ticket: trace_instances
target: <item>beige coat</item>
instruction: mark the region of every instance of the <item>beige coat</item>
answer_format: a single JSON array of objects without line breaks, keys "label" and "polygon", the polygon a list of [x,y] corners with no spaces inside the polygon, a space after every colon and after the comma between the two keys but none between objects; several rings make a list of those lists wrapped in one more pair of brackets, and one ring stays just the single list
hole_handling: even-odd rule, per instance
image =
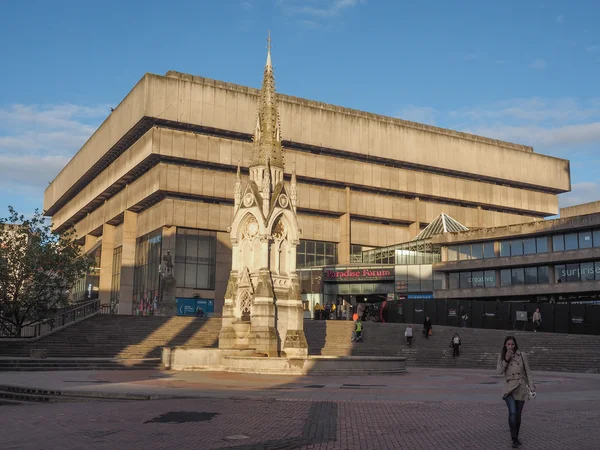
[{"label": "beige coat", "polygon": [[515,400],[522,401],[527,400],[528,393],[527,384],[533,392],[535,389],[535,385],[526,355],[520,351],[517,351],[508,363],[503,359],[501,354],[498,355],[497,368],[498,373],[505,376],[505,383],[503,383],[503,398],[512,393]]}]

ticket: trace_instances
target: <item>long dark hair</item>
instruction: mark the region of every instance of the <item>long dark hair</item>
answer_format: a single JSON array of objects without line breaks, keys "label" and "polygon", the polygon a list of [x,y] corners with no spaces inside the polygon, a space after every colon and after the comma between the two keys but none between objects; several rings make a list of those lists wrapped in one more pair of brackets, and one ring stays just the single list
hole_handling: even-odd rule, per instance
[{"label": "long dark hair", "polygon": [[502,359],[504,359],[506,355],[507,350],[506,347],[506,343],[510,340],[512,340],[514,343],[514,349],[515,353],[518,349],[518,347],[517,340],[512,336],[507,336],[504,341],[501,353]]}]

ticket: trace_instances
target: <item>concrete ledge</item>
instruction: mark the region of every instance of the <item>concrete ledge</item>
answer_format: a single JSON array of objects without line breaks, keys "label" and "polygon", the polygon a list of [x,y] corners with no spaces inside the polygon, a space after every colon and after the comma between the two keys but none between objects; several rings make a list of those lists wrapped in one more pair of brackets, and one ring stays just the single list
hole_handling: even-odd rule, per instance
[{"label": "concrete ledge", "polygon": [[233,351],[225,351],[218,349],[193,349],[163,348],[163,365],[165,369],[189,371],[217,371],[264,374],[291,375],[327,374],[336,375],[359,375],[401,373],[406,371],[406,357],[348,356],[343,357],[327,356],[309,356],[305,358],[261,357],[234,354]]}]

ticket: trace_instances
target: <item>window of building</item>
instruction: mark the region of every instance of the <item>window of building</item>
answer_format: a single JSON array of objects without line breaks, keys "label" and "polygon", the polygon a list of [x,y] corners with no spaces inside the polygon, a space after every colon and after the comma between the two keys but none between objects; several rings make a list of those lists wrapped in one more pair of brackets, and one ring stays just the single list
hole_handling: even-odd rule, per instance
[{"label": "window of building", "polygon": [[580,263],[580,273],[581,281],[593,281],[595,278],[595,272],[594,263],[592,262],[588,262],[584,263]]},{"label": "window of building", "polygon": [[485,242],[483,245],[483,250],[484,258],[493,258],[497,255],[495,255],[494,246],[494,242]]},{"label": "window of building", "polygon": [[459,254],[460,260],[466,260],[471,259],[471,246],[468,244],[464,245],[460,245],[459,248]]},{"label": "window of building", "polygon": [[492,288],[496,287],[496,273],[494,270],[484,271],[484,283],[486,288]]},{"label": "window of building", "polygon": [[536,239],[534,238],[527,238],[529,239],[524,239],[523,244],[523,253],[526,255],[535,254],[536,252]]},{"label": "window of building", "polygon": [[351,244],[350,249],[350,262],[353,263],[362,263],[363,261],[362,254],[363,250],[366,250],[371,248],[369,247],[364,247],[361,245]]},{"label": "window of building", "polygon": [[118,308],[120,297],[120,282],[121,274],[122,252],[122,246],[118,246],[113,251],[113,262],[112,266],[111,287],[110,303],[111,313],[118,313]]},{"label": "window of building", "polygon": [[537,253],[544,253],[548,252],[548,238],[547,236],[543,236],[541,237],[537,237],[536,240],[536,244],[537,250],[536,248]]},{"label": "window of building", "polygon": [[553,251],[564,251],[565,249],[564,239],[564,235],[560,234],[556,235],[552,235],[553,246]]},{"label": "window of building", "polygon": [[529,285],[534,284],[538,284],[538,272],[537,267],[528,267],[524,269],[524,278],[525,284]]},{"label": "window of building", "polygon": [[576,233],[567,233],[569,234],[565,234],[565,250],[574,250],[578,249],[578,234]]},{"label": "window of building", "polygon": [[578,232],[578,245],[579,249],[592,248],[593,246],[592,236],[592,232],[590,231],[586,231],[582,232]]},{"label": "window of building", "polygon": [[457,272],[452,272],[454,273],[449,273],[448,279],[449,283],[449,289],[457,289],[460,287],[459,280],[459,273]]},{"label": "window of building", "polygon": [[471,277],[471,284],[473,288],[480,288],[484,287],[485,284],[484,273],[483,271],[479,271],[475,272],[472,272]]},{"label": "window of building", "polygon": [[511,284],[514,285],[523,285],[524,283],[524,269],[522,268],[515,268],[511,269]]},{"label": "window of building", "polygon": [[154,304],[158,303],[159,287],[159,268],[161,261],[162,239],[162,228],[136,239],[136,252],[134,270],[133,305],[133,312],[137,314],[147,314],[154,310]]},{"label": "window of building", "polygon": [[563,283],[567,281],[566,278],[566,266],[564,265],[556,265],[554,266],[555,274],[555,283]]},{"label": "window of building", "polygon": [[580,273],[579,264],[567,264],[566,266],[566,270],[567,282],[575,282],[580,281]]},{"label": "window of building", "polygon": [[175,266],[174,272],[176,281],[176,286],[180,288],[205,289],[210,290],[214,289],[215,283],[216,261],[216,232],[192,229],[178,228],[176,237]]},{"label": "window of building", "polygon": [[[301,240],[297,248],[297,268],[317,266],[332,265],[337,264],[337,243],[327,242],[321,241]],[[375,252],[376,263],[382,263],[383,252],[379,251]],[[389,263],[386,256],[386,261],[383,263]]]},{"label": "window of building", "polygon": [[471,286],[471,272],[460,272],[460,287],[461,289],[470,288]]},{"label": "window of building", "polygon": [[471,249],[471,258],[474,259],[482,259],[483,257],[483,245],[480,243],[475,243],[477,244],[472,244]]},{"label": "window of building", "polygon": [[501,241],[500,244],[500,257],[507,257],[511,255],[510,250],[510,241]]},{"label": "window of building", "polygon": [[523,241],[519,239],[520,240],[516,240],[510,241],[511,252],[511,256],[519,256],[523,255]]},{"label": "window of building", "polygon": [[593,233],[593,246],[596,247],[600,247],[600,230],[594,230]]},{"label": "window of building", "polygon": [[538,284],[546,284],[550,283],[549,276],[549,267],[547,266],[541,266],[537,268],[537,274]]},{"label": "window of building", "polygon": [[511,270],[509,269],[504,269],[502,270],[501,271],[501,286],[510,286],[511,284]]},{"label": "window of building", "polygon": [[458,259],[458,246],[449,246],[447,247],[448,251],[448,261],[457,261]]}]

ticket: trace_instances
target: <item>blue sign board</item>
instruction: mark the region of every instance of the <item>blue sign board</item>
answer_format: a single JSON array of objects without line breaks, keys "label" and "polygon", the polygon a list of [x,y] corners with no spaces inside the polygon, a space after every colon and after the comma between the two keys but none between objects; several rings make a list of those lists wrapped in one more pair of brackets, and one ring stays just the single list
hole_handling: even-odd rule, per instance
[{"label": "blue sign board", "polygon": [[177,314],[180,316],[193,316],[197,314],[198,307],[200,307],[206,316],[212,316],[214,313],[214,299],[185,298],[176,298],[177,310]]},{"label": "blue sign board", "polygon": [[433,294],[431,293],[424,293],[422,294],[408,294],[407,297],[409,299],[433,299]]}]

